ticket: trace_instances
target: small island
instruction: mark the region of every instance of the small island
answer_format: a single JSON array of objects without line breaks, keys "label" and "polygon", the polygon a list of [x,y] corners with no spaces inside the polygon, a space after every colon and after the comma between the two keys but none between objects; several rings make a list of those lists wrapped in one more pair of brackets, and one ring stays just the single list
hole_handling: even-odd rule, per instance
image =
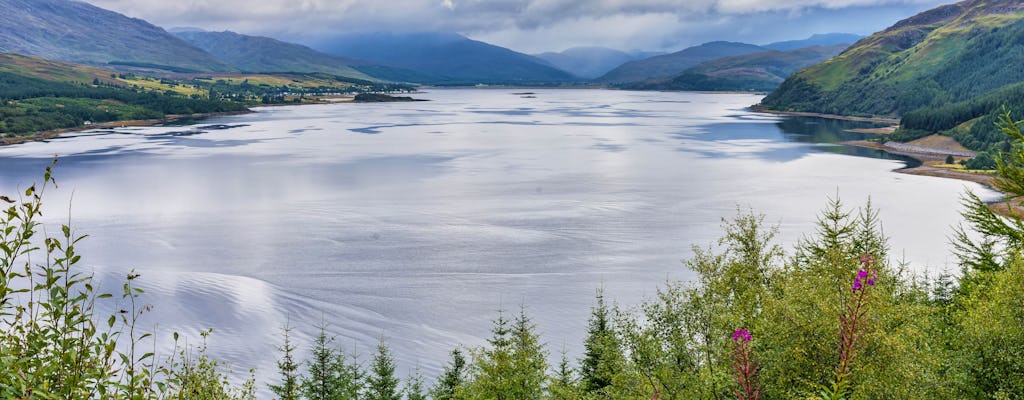
[{"label": "small island", "polygon": [[353,101],[357,103],[368,103],[391,102],[405,102],[428,101],[423,99],[416,99],[406,96],[393,96],[385,94],[375,93],[360,93],[354,97]]}]

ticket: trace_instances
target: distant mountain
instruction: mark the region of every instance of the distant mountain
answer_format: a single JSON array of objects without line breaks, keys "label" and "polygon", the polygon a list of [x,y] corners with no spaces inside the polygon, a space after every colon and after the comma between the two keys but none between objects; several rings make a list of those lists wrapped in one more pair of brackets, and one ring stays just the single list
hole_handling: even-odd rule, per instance
[{"label": "distant mountain", "polygon": [[817,46],[786,51],[773,50],[745,55],[720,58],[702,63],[672,78],[629,84],[622,86],[628,89],[655,90],[731,91],[770,91],[776,88],[791,74],[805,67],[819,63],[838,54],[850,44],[839,44],[827,47]]},{"label": "distant mountain", "polygon": [[371,77],[350,66],[368,63],[322,53],[301,45],[289,43],[266,37],[244,35],[228,31],[222,32],[211,32],[191,30],[177,32],[176,35],[193,45],[215,56],[218,60],[245,72],[320,72],[359,79],[372,79]]},{"label": "distant mountain", "polygon": [[811,47],[816,46],[823,46],[827,47],[842,44],[848,45],[856,42],[864,36],[846,33],[828,33],[826,34],[815,34],[806,39],[800,40],[782,41],[761,46],[771,50],[785,51]]},{"label": "distant mountain", "polygon": [[582,78],[591,79],[599,77],[624,63],[646,57],[633,55],[622,51],[601,47],[577,47],[558,52],[545,52],[534,56],[548,62],[552,66]]},{"label": "distant mountain", "polygon": [[625,63],[600,77],[597,81],[609,83],[617,83],[636,82],[671,77],[703,62],[724,57],[748,54],[765,51],[763,47],[742,43],[720,41],[707,43],[701,45],[688,48],[678,52]]},{"label": "distant mountain", "polygon": [[228,71],[232,69],[206,52],[195,47],[159,28],[142,20],[132,18],[79,1],[63,0],[0,0],[0,52],[17,53],[76,63],[182,72]]},{"label": "distant mountain", "polygon": [[[548,65],[540,59],[504,48],[473,40],[457,34],[439,33],[422,33],[400,34],[376,33],[352,35],[317,40],[310,45],[314,48],[329,54],[365,60],[390,66],[416,71],[420,83],[441,84],[516,84],[569,82],[577,79],[568,73]],[[361,71],[373,75],[371,67]]]}]

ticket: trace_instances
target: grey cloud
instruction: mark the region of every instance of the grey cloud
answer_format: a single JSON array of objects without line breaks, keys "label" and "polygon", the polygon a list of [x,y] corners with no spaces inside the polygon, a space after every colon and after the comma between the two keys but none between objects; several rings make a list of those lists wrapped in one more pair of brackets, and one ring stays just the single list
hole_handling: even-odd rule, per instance
[{"label": "grey cloud", "polygon": [[[545,46],[551,50],[599,41],[613,47],[663,49],[696,41],[702,30],[721,32],[737,37],[756,20],[786,21],[787,16],[819,13],[824,10],[881,8],[915,10],[941,4],[942,0],[562,0],[225,0],[214,2],[195,0],[89,0],[92,4],[148,20],[164,27],[193,26],[213,30],[231,30],[251,34],[262,34],[293,39],[368,31],[438,31],[459,32],[505,45],[535,48]],[[724,21],[737,25],[720,29]],[[733,37],[718,37],[727,40],[738,40]]]}]

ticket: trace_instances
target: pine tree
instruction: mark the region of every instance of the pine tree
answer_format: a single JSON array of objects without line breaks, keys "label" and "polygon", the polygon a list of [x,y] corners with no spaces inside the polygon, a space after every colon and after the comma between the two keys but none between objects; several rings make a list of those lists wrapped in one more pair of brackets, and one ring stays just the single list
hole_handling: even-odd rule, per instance
[{"label": "pine tree", "polygon": [[548,390],[550,400],[571,400],[580,398],[577,382],[565,351],[563,350],[561,359],[555,374],[552,378]]},{"label": "pine tree", "polygon": [[271,392],[275,394],[279,400],[298,400],[299,396],[299,383],[301,378],[297,372],[298,366],[294,359],[293,354],[296,347],[291,341],[291,334],[292,328],[286,323],[283,329],[284,337],[284,344],[276,349],[282,353],[282,358],[278,360],[277,365],[280,377],[280,383],[277,385],[269,385]]},{"label": "pine tree", "polygon": [[377,347],[377,353],[374,355],[367,380],[366,394],[365,398],[368,400],[401,400],[402,398],[399,388],[399,379],[395,377],[395,362],[393,357],[385,343],[383,336]]},{"label": "pine tree", "polygon": [[512,331],[512,368],[511,387],[513,399],[538,400],[544,397],[548,380],[546,372],[548,368],[546,351],[544,350],[535,326],[525,313],[525,306],[521,306],[520,312],[513,324]]},{"label": "pine tree", "polygon": [[427,396],[424,392],[424,378],[418,365],[413,373],[407,379],[404,391],[406,400],[427,400]]},{"label": "pine tree", "polygon": [[623,359],[621,345],[611,325],[609,310],[604,302],[603,289],[599,288],[596,294],[596,304],[593,308],[589,322],[587,338],[584,343],[585,350],[584,357],[580,362],[581,388],[588,393],[598,392],[612,384],[614,376],[619,372],[621,364],[618,360]]},{"label": "pine tree", "polygon": [[348,364],[342,352],[338,349],[330,347],[335,338],[327,337],[326,324],[321,324],[319,334],[314,342],[311,354],[311,360],[307,361],[308,369],[308,377],[302,380],[301,392],[304,398],[310,400],[357,400],[361,385],[361,371],[356,363]]},{"label": "pine tree", "polygon": [[474,398],[485,399],[504,400],[517,398],[512,396],[511,379],[513,373],[511,344],[511,331],[509,327],[509,321],[505,319],[503,310],[499,310],[498,318],[493,322],[492,336],[488,341],[488,346],[473,352],[473,368],[472,379],[467,383],[465,392]]},{"label": "pine tree", "polygon": [[455,399],[456,393],[463,385],[466,366],[466,361],[460,350],[456,348],[451,353],[451,361],[444,369],[436,384],[430,391],[430,397],[434,400],[451,400]]}]

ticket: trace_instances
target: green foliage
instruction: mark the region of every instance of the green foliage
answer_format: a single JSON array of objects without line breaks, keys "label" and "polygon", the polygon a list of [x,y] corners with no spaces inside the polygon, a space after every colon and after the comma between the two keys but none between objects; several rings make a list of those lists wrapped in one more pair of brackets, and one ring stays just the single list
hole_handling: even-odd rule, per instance
[{"label": "green foliage", "polygon": [[395,362],[393,357],[382,337],[377,347],[376,352],[372,360],[368,375],[366,379],[366,389],[364,398],[367,400],[401,400],[402,396],[399,387],[400,381],[395,375]]},{"label": "green foliage", "polygon": [[246,109],[243,104],[207,99],[195,99],[148,92],[139,92],[115,86],[102,86],[80,85],[0,72],[0,134],[11,136],[41,131],[82,126],[86,121],[101,122],[136,119],[148,119],[161,118],[169,114],[184,114],[238,111]]},{"label": "green foliage", "polygon": [[295,358],[294,354],[296,347],[291,340],[291,333],[292,329],[287,323],[283,328],[283,344],[277,348],[282,353],[281,358],[277,361],[277,365],[279,376],[279,383],[269,385],[270,390],[276,395],[279,400],[298,400],[300,393],[300,383],[302,379],[298,372],[299,365]]},{"label": "green foliage", "polygon": [[182,347],[176,346],[175,355],[163,369],[166,376],[165,386],[166,390],[160,397],[164,398],[182,400],[255,400],[255,383],[252,376],[239,387],[232,386],[227,375],[219,370],[219,362],[210,358],[207,353],[206,339],[212,330],[201,332],[202,344],[196,348],[186,345]]},{"label": "green foliage", "polygon": [[427,394],[425,393],[424,382],[424,378],[421,371],[418,366],[417,366],[413,374],[408,377],[406,381],[406,384],[403,390],[406,400],[427,400]]},{"label": "green foliage", "polygon": [[[591,394],[600,394],[608,387],[612,385],[616,375],[620,374],[624,367],[625,361],[622,355],[622,348],[619,338],[612,325],[610,311],[605,302],[602,289],[597,289],[596,303],[591,312],[587,335],[584,344],[585,354],[580,363],[580,385],[582,390]],[[564,384],[566,379],[563,375],[562,380]],[[566,364],[560,367],[566,368]]]},{"label": "green foliage", "polygon": [[457,348],[451,351],[451,361],[444,368],[436,384],[430,389],[430,397],[434,400],[451,400],[456,399],[456,395],[461,391],[465,378],[467,365],[466,360],[460,349]]},{"label": "green foliage", "polygon": [[552,376],[548,388],[549,398],[552,400],[570,400],[582,398],[582,391],[579,383],[564,351],[554,376]]},{"label": "green foliage", "polygon": [[495,321],[489,346],[473,351],[473,363],[469,378],[458,395],[466,399],[526,400],[541,399],[544,395],[548,383],[546,353],[535,331],[535,326],[526,315],[524,307],[510,326],[502,312]]},{"label": "green foliage", "polygon": [[301,379],[301,393],[303,398],[309,400],[358,400],[362,387],[363,373],[353,358],[351,364],[340,348],[332,347],[335,338],[327,336],[326,330],[327,326],[322,323],[320,327],[320,331],[312,346],[310,358],[307,362],[307,375]]},{"label": "green foliage", "polygon": [[155,353],[140,351],[143,341],[152,340],[152,334],[137,331],[137,320],[150,306],[139,303],[143,291],[134,285],[139,275],[133,272],[128,275],[122,289],[122,310],[109,316],[96,313],[96,304],[113,296],[95,291],[92,276],[82,271],[81,257],[75,249],[86,236],[75,234],[69,225],[61,225],[58,236],[40,236],[40,232],[47,232],[37,220],[42,210],[43,192],[56,186],[51,167],[47,167],[41,185],[32,185],[16,198],[0,196],[4,208],[0,217],[0,360],[0,398],[156,400],[162,399],[252,399],[254,386],[251,379],[239,387],[231,385],[220,364],[206,355],[205,338],[210,332],[203,333],[204,344],[197,349],[176,346],[175,353],[158,364]]}]

